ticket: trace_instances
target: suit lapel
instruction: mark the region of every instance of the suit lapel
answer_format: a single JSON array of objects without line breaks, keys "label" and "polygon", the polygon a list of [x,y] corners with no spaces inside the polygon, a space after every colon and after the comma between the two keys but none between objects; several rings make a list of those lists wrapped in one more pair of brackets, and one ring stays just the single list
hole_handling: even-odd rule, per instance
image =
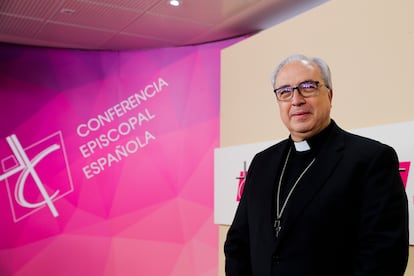
[{"label": "suit lapel", "polygon": [[306,173],[289,200],[285,212],[282,217],[283,223],[283,229],[280,233],[279,240],[283,240],[283,236],[289,234],[289,229],[301,215],[306,207],[310,204],[312,200],[326,183],[328,178],[337,166],[343,155],[343,149],[344,145],[343,136],[337,128],[327,140],[326,143],[321,150],[311,168]]}]

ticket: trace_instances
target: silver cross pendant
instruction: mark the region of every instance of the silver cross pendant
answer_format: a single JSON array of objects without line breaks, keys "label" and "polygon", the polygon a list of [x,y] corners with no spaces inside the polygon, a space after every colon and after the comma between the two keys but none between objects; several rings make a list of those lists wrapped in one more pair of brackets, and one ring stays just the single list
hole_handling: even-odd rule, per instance
[{"label": "silver cross pendant", "polygon": [[281,229],[281,223],[280,219],[276,219],[274,223],[275,235],[277,239],[279,234],[279,233]]}]

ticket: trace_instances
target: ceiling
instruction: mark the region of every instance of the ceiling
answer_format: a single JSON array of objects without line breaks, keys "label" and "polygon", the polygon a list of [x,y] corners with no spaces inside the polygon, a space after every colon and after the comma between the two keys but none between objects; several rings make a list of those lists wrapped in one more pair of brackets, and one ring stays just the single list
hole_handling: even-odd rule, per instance
[{"label": "ceiling", "polygon": [[83,49],[106,50],[125,50],[170,47],[199,44],[231,38],[258,32],[329,0],[181,0],[181,5],[177,7],[169,5],[169,0],[0,0],[0,42],[37,46]]}]

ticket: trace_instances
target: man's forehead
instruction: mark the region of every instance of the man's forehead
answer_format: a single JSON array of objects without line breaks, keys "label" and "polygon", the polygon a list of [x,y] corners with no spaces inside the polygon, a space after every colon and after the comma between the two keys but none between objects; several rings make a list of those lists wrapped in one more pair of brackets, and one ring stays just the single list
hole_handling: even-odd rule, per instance
[{"label": "man's forehead", "polygon": [[315,63],[304,60],[299,60],[290,62],[283,66],[277,75],[275,81],[276,86],[285,85],[298,83],[305,80],[309,80],[319,76],[319,72],[318,67]]}]

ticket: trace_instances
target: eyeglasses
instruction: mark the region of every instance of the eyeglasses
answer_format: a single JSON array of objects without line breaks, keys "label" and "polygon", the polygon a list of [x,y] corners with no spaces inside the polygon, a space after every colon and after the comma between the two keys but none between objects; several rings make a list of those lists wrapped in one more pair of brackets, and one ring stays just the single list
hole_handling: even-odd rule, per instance
[{"label": "eyeglasses", "polygon": [[[299,94],[304,98],[313,97],[319,94],[319,86],[320,82],[318,81],[307,80],[299,84],[298,86],[294,87],[290,86],[286,86],[275,89],[274,88],[274,93],[275,93],[278,100],[281,101],[290,101],[293,97],[295,88],[296,89],[297,89]],[[328,89],[329,87],[325,85]]]}]

